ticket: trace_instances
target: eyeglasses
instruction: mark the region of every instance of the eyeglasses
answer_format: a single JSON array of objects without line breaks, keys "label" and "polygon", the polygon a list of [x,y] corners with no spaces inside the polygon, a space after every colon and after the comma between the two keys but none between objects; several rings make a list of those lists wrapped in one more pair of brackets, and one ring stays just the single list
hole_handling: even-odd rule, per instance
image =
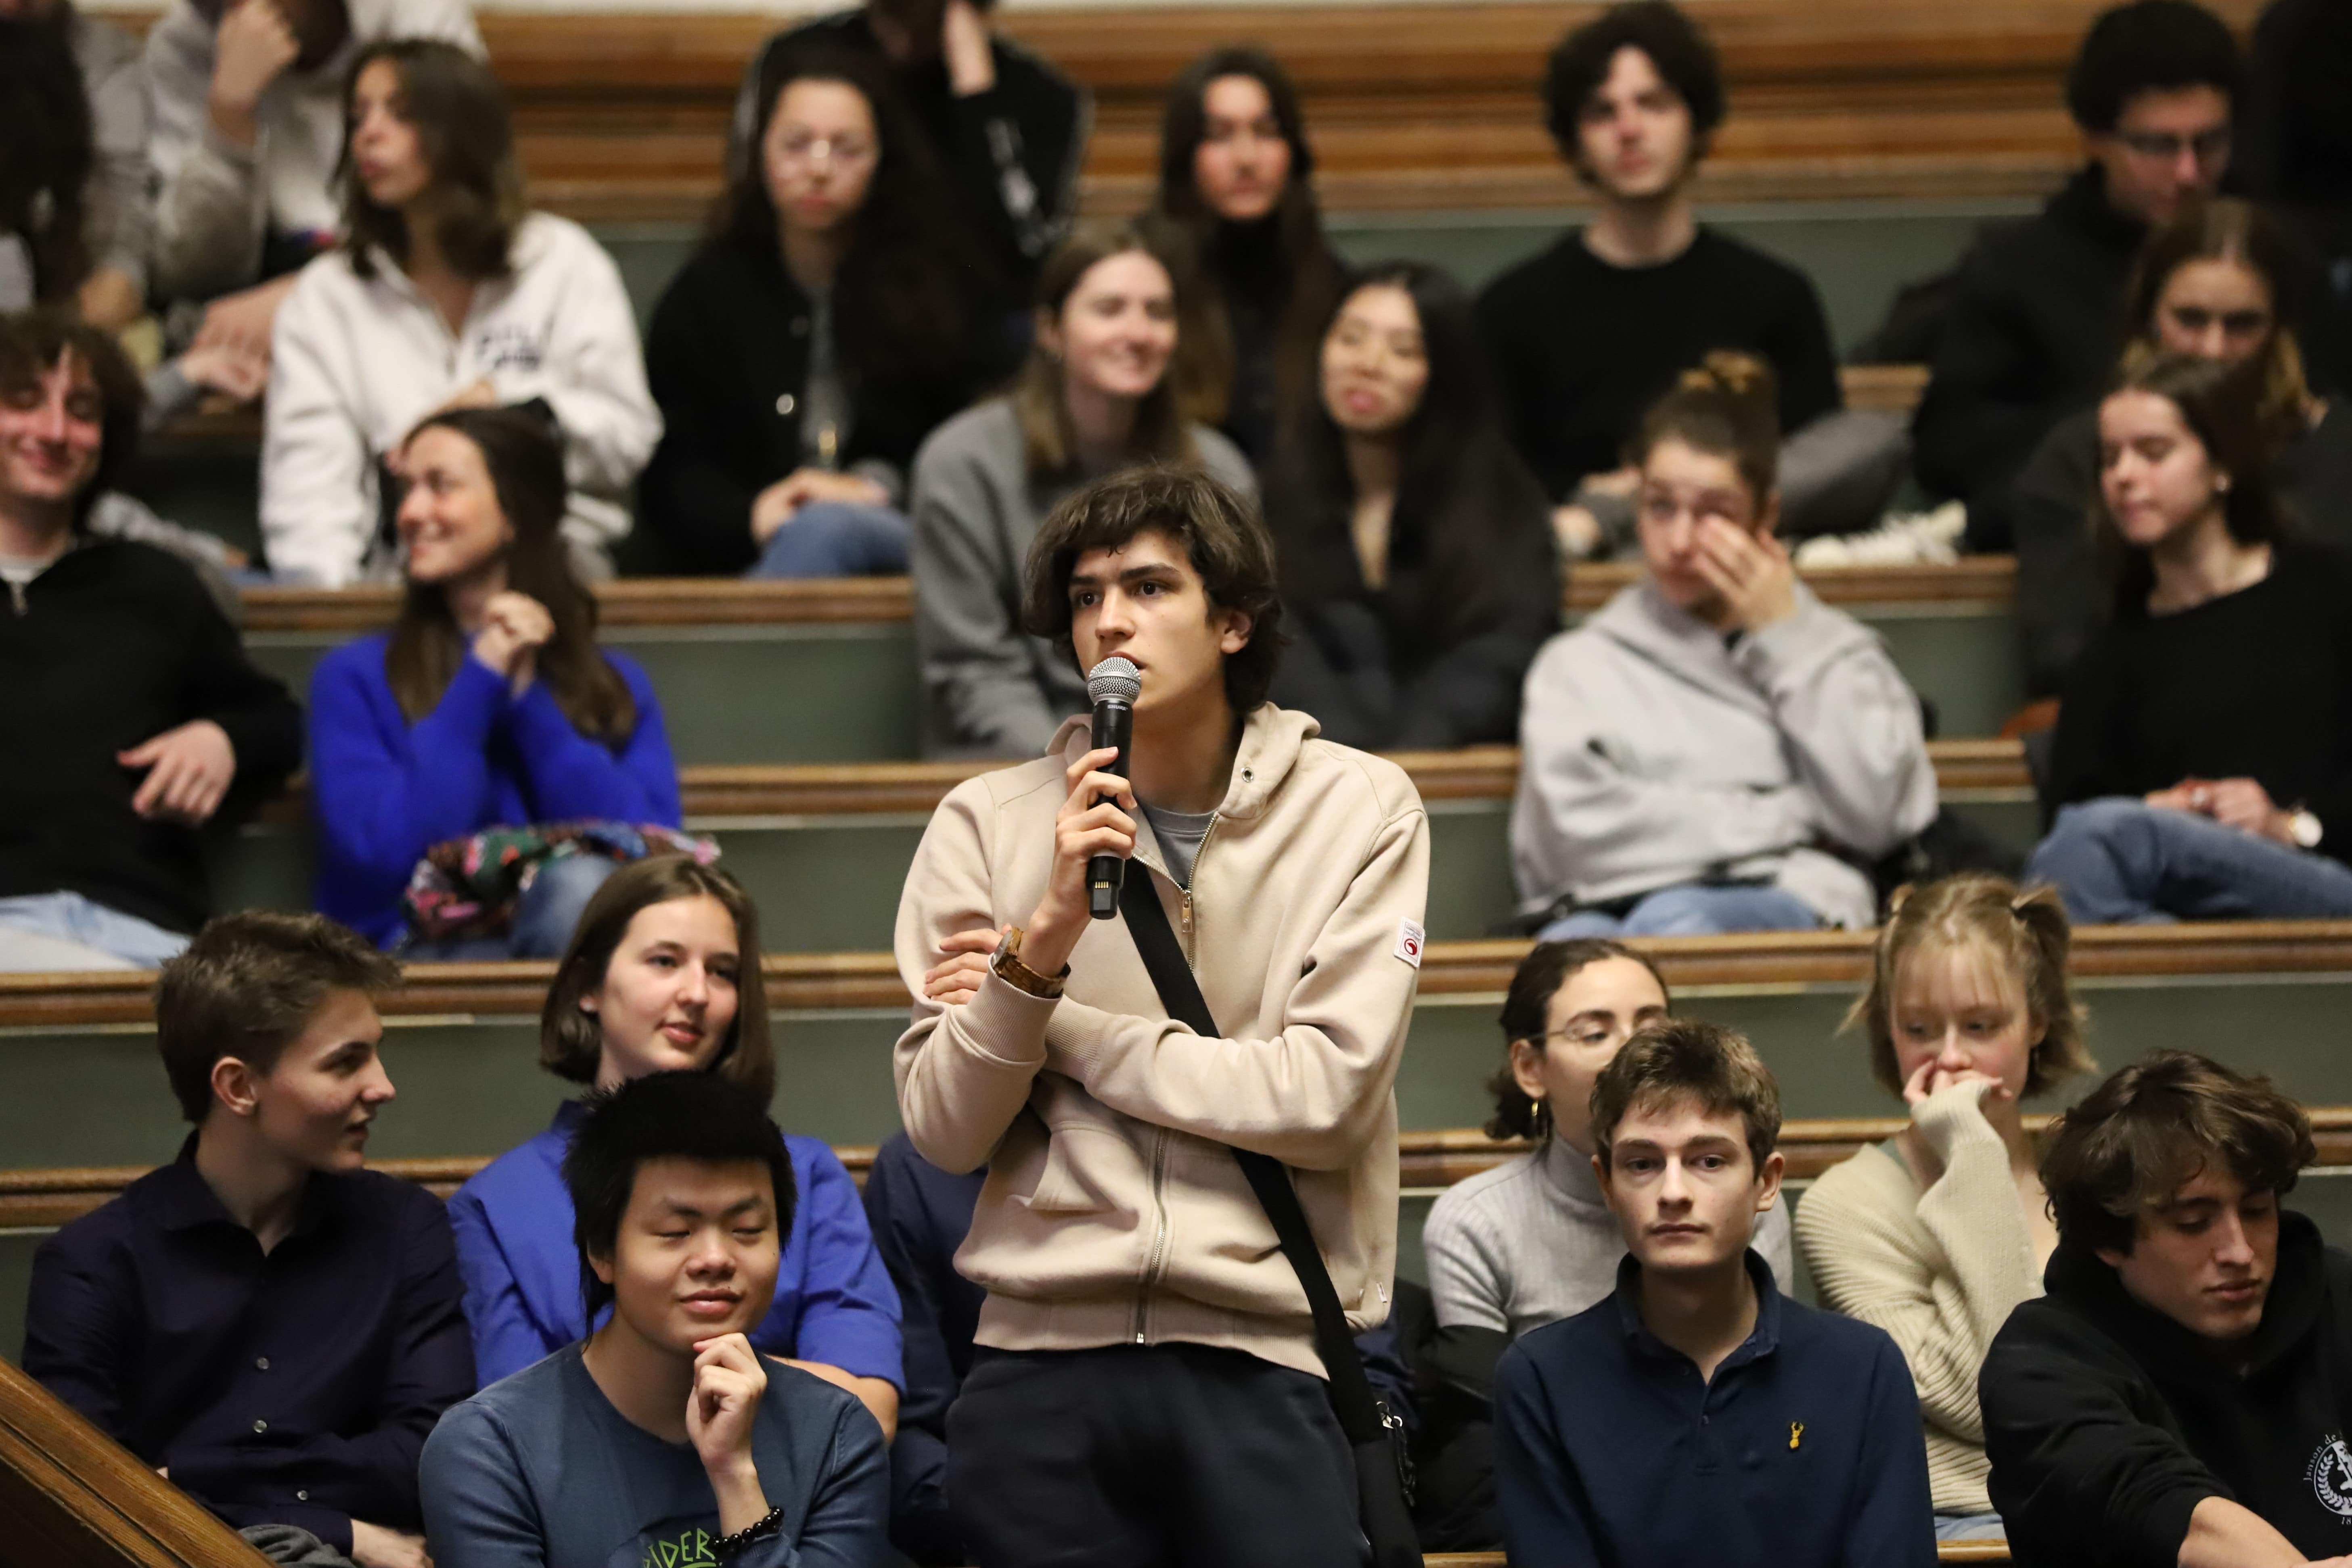
[{"label": "eyeglasses", "polygon": [[2186,136],[2177,133],[2139,131],[2117,132],[2117,139],[2133,155],[2154,161],[2176,161],[2184,151],[2190,152],[2200,163],[2214,162],[2226,156],[2231,146],[2232,133],[2231,128],[2224,126]]},{"label": "eyeglasses", "polygon": [[860,165],[873,160],[877,151],[874,143],[862,138],[849,137],[830,138],[793,133],[777,144],[777,152],[782,162],[809,165],[826,158],[844,166]]}]

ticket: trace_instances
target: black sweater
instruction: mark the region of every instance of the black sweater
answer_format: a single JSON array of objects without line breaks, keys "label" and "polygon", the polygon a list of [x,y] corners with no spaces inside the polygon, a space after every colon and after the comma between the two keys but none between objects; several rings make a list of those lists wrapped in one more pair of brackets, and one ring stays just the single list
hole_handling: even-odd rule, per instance
[{"label": "black sweater", "polygon": [[235,781],[216,821],[276,792],[301,759],[301,713],[285,686],[247,662],[237,636],[191,570],[173,556],[144,544],[96,538],[79,543],[23,590],[21,601],[0,602],[0,757],[16,759],[0,767],[0,897],[70,891],[166,928],[191,933],[211,912],[196,831],[137,816],[130,804],[147,771],[118,764],[116,754],[193,720],[212,719],[227,734],[236,756]]},{"label": "black sweater", "polygon": [[1682,372],[1718,348],[1748,351],[1768,361],[1779,380],[1780,424],[1790,434],[1843,404],[1825,316],[1810,281],[1789,265],[1705,227],[1684,254],[1654,267],[1612,267],[1587,249],[1580,230],[1491,282],[1480,296],[1477,311],[1513,444],[1549,497],[1565,501],[1585,476],[1620,468],[1624,446],[1647,411]]},{"label": "black sweater", "polygon": [[2137,797],[2190,778],[2254,778],[2281,808],[2308,807],[2328,829],[2320,852],[2352,862],[2352,561],[2323,545],[2279,546],[2270,575],[2258,584],[2178,613],[2151,617],[2143,606],[2129,608],[2083,653],[2066,683],[2053,758],[2052,799],[2060,805],[2108,796]]},{"label": "black sweater", "polygon": [[2046,1296],[2017,1306],[1991,1345],[1979,1381],[1993,1504],[2003,1519],[2015,1563],[2077,1568],[2172,1568],[2197,1504],[2211,1496],[2235,1501],[2264,1519],[2312,1558],[2336,1557],[2352,1544],[2352,1386],[2340,1381],[2352,1358],[2352,1256],[2325,1246],[2310,1219],[2283,1213],[2275,1276],[2259,1328],[2242,1343],[2218,1346],[2127,1295],[2114,1270],[2085,1249],[2062,1245],[2045,1271]]},{"label": "black sweater", "polygon": [[2065,414],[2095,398],[2113,370],[2122,341],[2122,294],[2146,228],[2116,211],[2105,197],[2103,172],[2093,164],[2080,172],[2033,217],[1987,230],[1962,260],[1931,364],[1931,378],[1913,422],[1916,473],[1931,491],[1965,499],[1970,507],[1969,539],[1979,549],[2009,549],[2008,486],[2045,434]]},{"label": "black sweater", "polygon": [[[803,465],[801,417],[809,368],[812,305],[772,250],[722,239],[703,249],[682,268],[656,308],[646,343],[649,387],[664,418],[664,436],[640,481],[638,521],[661,570],[732,575],[749,568],[758,554],[750,528],[751,505],[761,490]],[[960,354],[961,368],[931,378],[887,380],[859,373],[852,324],[835,308],[835,343],[853,402],[850,435],[838,465],[846,470],[869,458],[887,462],[903,475],[925,436],[962,407],[977,382],[977,352]],[[971,321],[975,334],[985,328],[975,312]]]},{"label": "black sweater", "polygon": [[982,241],[1014,308],[1024,308],[1035,271],[1075,211],[1078,173],[1085,153],[1090,104],[1086,93],[1049,64],[1001,35],[991,39],[996,82],[988,91],[962,98],[954,94],[943,62],[937,59],[902,69],[884,53],[862,8],[824,16],[772,37],[746,70],[733,135],[740,156],[759,113],[749,102],[771,54],[781,48],[820,45],[866,56],[895,78],[906,101],[924,127],[970,230]]}]

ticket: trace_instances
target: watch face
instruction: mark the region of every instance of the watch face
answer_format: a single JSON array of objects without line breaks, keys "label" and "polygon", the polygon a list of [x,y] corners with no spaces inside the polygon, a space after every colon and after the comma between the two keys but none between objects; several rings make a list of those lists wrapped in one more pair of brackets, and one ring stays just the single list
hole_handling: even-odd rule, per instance
[{"label": "watch face", "polygon": [[2323,829],[2319,819],[2309,810],[2297,810],[2290,820],[2290,831],[2294,842],[2300,847],[2307,850],[2315,848],[2323,838]]}]

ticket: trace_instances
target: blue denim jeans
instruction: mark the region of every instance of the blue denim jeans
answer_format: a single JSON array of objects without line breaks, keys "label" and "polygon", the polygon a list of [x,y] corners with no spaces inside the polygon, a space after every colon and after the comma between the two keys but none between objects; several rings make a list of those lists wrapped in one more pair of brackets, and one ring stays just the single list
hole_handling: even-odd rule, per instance
[{"label": "blue denim jeans", "polygon": [[2244,918],[2336,918],[2352,916],[2352,868],[2319,853],[2295,849],[2195,813],[2152,807],[2130,798],[2107,798],[2065,807],[2025,868],[2028,883],[2048,883],[2059,890],[2071,919],[2079,925]]},{"label": "blue denim jeans", "polygon": [[908,568],[912,524],[903,513],[889,506],[820,501],[804,505],[772,536],[761,558],[744,575],[751,579],[818,578],[905,574]]},{"label": "blue denim jeans", "polygon": [[189,937],[100,904],[75,892],[0,897],[0,973],[154,968],[187,947]]},{"label": "blue denim jeans", "polygon": [[1551,941],[1582,937],[1720,935],[1743,932],[1816,929],[1820,916],[1793,895],[1772,886],[1684,884],[1652,892],[1621,917],[1598,910],[1579,911],[1553,922],[1538,931],[1538,940]]},{"label": "blue denim jeans", "polygon": [[482,962],[512,959],[561,957],[587,904],[620,863],[597,854],[572,854],[542,864],[520,899],[510,929],[502,936],[410,943],[399,951],[403,960],[417,962]]}]

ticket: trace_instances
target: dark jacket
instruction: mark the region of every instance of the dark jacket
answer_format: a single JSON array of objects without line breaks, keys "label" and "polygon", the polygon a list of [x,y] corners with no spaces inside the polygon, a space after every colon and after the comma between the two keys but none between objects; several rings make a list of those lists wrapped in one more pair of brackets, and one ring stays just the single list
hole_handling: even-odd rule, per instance
[{"label": "dark jacket", "polygon": [[2101,170],[2095,163],[2079,172],[2035,217],[1988,229],[1963,259],[1931,364],[1930,381],[1913,422],[1916,473],[1928,489],[1969,502],[1970,545],[1982,550],[2009,549],[2008,486],[2045,434],[2059,419],[2095,398],[2111,372],[2123,342],[2121,311],[2128,274],[2147,229],[2109,204]]},{"label": "dark jacket", "polygon": [[2274,1280],[2259,1328],[2246,1341],[2223,1347],[2129,1297],[2114,1270],[2084,1249],[2061,1245],[2045,1271],[2046,1296],[2017,1306],[1992,1344],[1979,1380],[1993,1502],[2004,1521],[2015,1562],[2095,1568],[2171,1568],[2197,1504],[2210,1496],[2233,1500],[2257,1513],[2313,1558],[2336,1557],[2352,1544],[2352,1256],[2323,1246],[2316,1227],[2301,1215],[2283,1213]]},{"label": "dark jacket", "polygon": [[1388,580],[1379,591],[1365,584],[1348,516],[1321,497],[1280,456],[1261,478],[1265,507],[1285,565],[1286,631],[1293,638],[1276,677],[1274,702],[1316,715],[1325,739],[1363,749],[1444,749],[1517,738],[1523,678],[1540,646],[1559,627],[1562,596],[1547,500],[1535,480],[1499,435],[1477,438],[1456,468],[1458,494],[1418,497],[1401,489],[1391,524]]},{"label": "dark jacket", "polygon": [[[664,435],[639,484],[639,524],[661,569],[689,573],[736,574],[750,567],[759,553],[749,526],[752,504],[762,490],[803,465],[801,423],[809,368],[812,302],[787,273],[773,248],[722,239],[706,247],[684,267],[656,308],[646,343],[649,386],[664,417]],[[853,399],[850,434],[837,466],[848,470],[870,460],[889,465],[901,481],[924,437],[967,402],[978,376],[964,352],[942,358],[945,368],[934,378],[888,378],[859,373],[856,325],[835,314],[836,344]]]},{"label": "dark jacket", "polygon": [[214,823],[226,823],[277,791],[301,759],[301,712],[284,686],[247,661],[235,632],[187,565],[154,547],[121,540],[84,538],[0,609],[0,757],[15,759],[0,770],[0,897],[68,891],[166,928],[193,933],[212,911],[197,831],[136,815],[131,804],[148,770],[122,766],[116,754],[196,719],[211,719],[225,730],[234,749],[236,774]]},{"label": "dark jacket", "polygon": [[[2089,407],[2067,417],[2046,436],[2016,481],[2013,493],[2014,546],[2018,559],[2018,612],[2025,646],[2029,695],[2055,695],[2075,659],[2109,621],[2114,594],[2095,557],[2091,516],[2100,483],[2096,410]],[[2340,548],[2352,548],[2352,410],[2333,402],[2322,422],[2280,455],[2273,476],[2306,537]]]},{"label": "dark jacket", "polygon": [[965,98],[953,94],[944,64],[937,60],[902,69],[883,52],[862,7],[824,16],[772,37],[748,67],[736,109],[731,157],[744,157],[761,107],[752,100],[771,54],[781,48],[822,45],[867,56],[896,78],[908,105],[927,131],[967,224],[981,241],[1009,292],[1006,304],[1024,308],[1035,271],[1075,213],[1078,174],[1084,160],[1091,110],[1088,95],[1051,65],[1001,35],[991,37],[996,81],[989,91]]},{"label": "dark jacket", "polygon": [[[950,1176],[924,1161],[902,1131],[880,1146],[867,1177],[864,1198],[874,1239],[900,1296],[906,1385],[891,1454],[891,1543],[924,1568],[943,1568],[969,1561],[947,1500],[947,1416],[971,1368],[976,1328],[986,1291],[957,1272],[952,1260],[966,1238],[987,1169]],[[1410,1377],[1398,1354],[1394,1330],[1388,1326],[1360,1336],[1357,1343],[1378,1396],[1411,1421]]]}]

